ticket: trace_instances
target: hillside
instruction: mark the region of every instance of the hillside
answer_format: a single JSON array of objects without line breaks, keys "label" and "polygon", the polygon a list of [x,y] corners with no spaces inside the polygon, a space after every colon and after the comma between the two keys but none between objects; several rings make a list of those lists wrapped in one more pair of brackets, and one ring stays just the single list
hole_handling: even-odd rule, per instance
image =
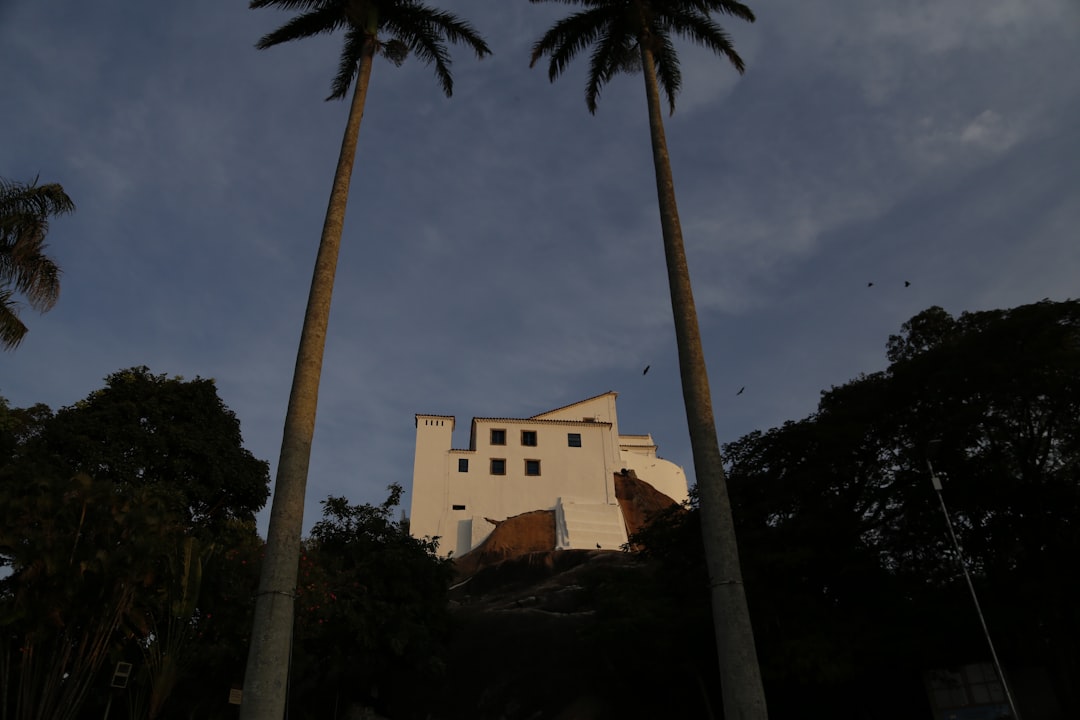
[{"label": "hillside", "polygon": [[[446,680],[429,720],[605,720],[710,717],[713,682],[702,684],[694,667],[714,667],[710,641],[687,634],[679,606],[655,605],[656,594],[642,591],[657,586],[656,569],[633,553],[598,550],[555,550],[555,513],[546,510],[526,513],[499,522],[483,544],[456,561],[460,580],[450,592],[456,631],[448,650]],[[638,531],[652,514],[676,503],[630,473],[616,475],[616,489],[629,535]],[[652,598],[649,608],[634,598]]]}]

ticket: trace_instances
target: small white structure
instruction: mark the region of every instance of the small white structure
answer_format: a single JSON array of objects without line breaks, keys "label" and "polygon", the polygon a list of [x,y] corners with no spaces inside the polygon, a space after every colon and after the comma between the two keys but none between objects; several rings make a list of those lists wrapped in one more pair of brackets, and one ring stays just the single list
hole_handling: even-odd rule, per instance
[{"label": "small white structure", "polygon": [[681,467],[657,457],[657,448],[650,435],[619,435],[615,401],[618,393],[610,392],[527,418],[473,418],[468,449],[452,449],[454,416],[418,414],[410,524],[413,537],[440,536],[440,554],[461,556],[481,543],[495,527],[487,519],[500,520],[534,510],[555,510],[557,547],[616,549],[626,542],[626,532],[615,496],[614,475],[624,469],[634,470],[638,478],[680,503],[689,495],[685,475]]}]

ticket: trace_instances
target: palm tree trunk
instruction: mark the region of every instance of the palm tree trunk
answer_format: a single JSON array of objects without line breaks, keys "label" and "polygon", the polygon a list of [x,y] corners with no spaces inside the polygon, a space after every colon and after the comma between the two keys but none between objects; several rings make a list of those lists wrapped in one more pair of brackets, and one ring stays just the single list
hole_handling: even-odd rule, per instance
[{"label": "palm tree trunk", "polygon": [[304,321],[284,428],[265,552],[256,604],[240,714],[240,720],[276,720],[284,717],[288,680],[294,612],[294,602],[309,462],[316,415],[319,385],[335,275],[359,130],[363,114],[375,47],[372,36],[362,54],[353,98],[343,139],[321,238]]},{"label": "palm tree trunk", "polygon": [[715,425],[706,367],[677,208],[672,175],[662,120],[662,114],[653,54],[645,38],[640,43],[649,113],[650,131],[665,253],[678,350],[681,381],[701,506],[701,525],[712,600],[712,609],[723,695],[724,717],[728,720],[766,720],[767,712],[753,634],[742,578],[731,508]]}]

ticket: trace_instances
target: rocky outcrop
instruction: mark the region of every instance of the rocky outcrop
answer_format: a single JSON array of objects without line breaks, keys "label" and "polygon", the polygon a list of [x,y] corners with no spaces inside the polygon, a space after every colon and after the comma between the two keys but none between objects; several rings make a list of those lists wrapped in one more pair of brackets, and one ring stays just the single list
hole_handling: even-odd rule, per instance
[{"label": "rocky outcrop", "polygon": [[638,478],[632,469],[614,475],[616,496],[625,522],[628,536],[632,536],[645,527],[655,515],[676,505],[676,501],[657,490],[647,482]]},{"label": "rocky outcrop", "polygon": [[505,560],[535,552],[554,550],[556,542],[554,510],[535,510],[500,521],[488,520],[496,525],[489,536],[475,548],[459,558],[455,562],[459,577],[464,578],[474,575],[481,569],[495,565]]},{"label": "rocky outcrop", "polygon": [[[519,573],[522,568],[535,567],[537,562],[553,569],[558,561],[551,553],[556,547],[556,533],[555,512],[551,510],[535,510],[499,521],[487,519],[496,526],[489,536],[475,548],[455,561],[459,579],[463,580],[477,574],[480,570],[492,567],[509,559],[537,555],[532,559],[516,566]],[[614,475],[616,495],[628,536],[642,530],[654,515],[677,504],[672,498],[658,491],[647,482],[638,478],[633,470],[626,470]]]}]

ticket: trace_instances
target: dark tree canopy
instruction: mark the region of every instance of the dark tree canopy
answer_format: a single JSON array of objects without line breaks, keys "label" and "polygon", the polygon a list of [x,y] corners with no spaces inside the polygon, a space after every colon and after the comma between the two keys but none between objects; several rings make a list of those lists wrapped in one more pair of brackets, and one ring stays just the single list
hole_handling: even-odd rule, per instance
[{"label": "dark tree canopy", "polygon": [[[888,342],[889,368],[823,392],[818,410],[810,417],[746,436],[725,446],[748,591],[773,719],[804,717],[807,703],[833,718],[855,717],[872,705],[880,718],[929,716],[922,672],[989,659],[989,653],[928,475],[929,451],[936,449],[933,460],[996,646],[1007,670],[1047,677],[1066,717],[1080,716],[1074,687],[1080,672],[1080,574],[1072,571],[1080,551],[1080,342],[1080,301],[1043,302],[1015,308],[951,316],[935,306],[914,317]],[[695,549],[692,536],[673,532],[685,522],[680,515],[644,541],[652,546]],[[1025,699],[1021,682],[1020,712]]]},{"label": "dark tree canopy", "polygon": [[443,642],[449,627],[447,590],[454,570],[451,562],[436,557],[436,543],[411,537],[406,527],[392,519],[393,510],[400,502],[402,487],[392,484],[388,499],[380,505],[351,505],[345,498],[330,497],[323,501],[323,518],[314,526],[302,552],[297,593],[296,653],[291,712],[296,718],[327,717],[335,707],[345,708],[355,703],[401,718],[402,708],[418,706],[415,689],[418,683],[430,683],[442,673]]},{"label": "dark tree canopy", "polygon": [[[244,637],[233,628],[248,628],[254,574],[237,566],[255,559],[261,543],[254,530],[253,513],[266,501],[267,466],[242,448],[238,421],[218,397],[212,381],[153,376],[143,367],[111,374],[105,388],[54,414],[44,404],[16,410],[0,399],[0,568],[6,571],[0,579],[0,684],[0,716],[15,720],[47,718],[62,720],[98,715],[107,698],[107,674],[117,660],[131,661],[136,669],[125,699],[134,717],[165,718],[188,687],[214,688],[218,708],[231,680],[239,681]],[[189,698],[184,704],[193,712],[201,703]],[[88,716],[84,706],[99,708]]]},{"label": "dark tree canopy", "polygon": [[172,492],[193,526],[220,526],[229,520],[251,521],[268,498],[268,465],[243,447],[239,421],[220,399],[213,380],[200,378],[190,380],[153,374],[145,366],[116,372],[105,379],[106,385],[70,407],[63,408],[50,417],[38,418],[40,426],[18,454],[30,462],[49,462],[61,476],[82,473],[123,486],[159,486]]}]

